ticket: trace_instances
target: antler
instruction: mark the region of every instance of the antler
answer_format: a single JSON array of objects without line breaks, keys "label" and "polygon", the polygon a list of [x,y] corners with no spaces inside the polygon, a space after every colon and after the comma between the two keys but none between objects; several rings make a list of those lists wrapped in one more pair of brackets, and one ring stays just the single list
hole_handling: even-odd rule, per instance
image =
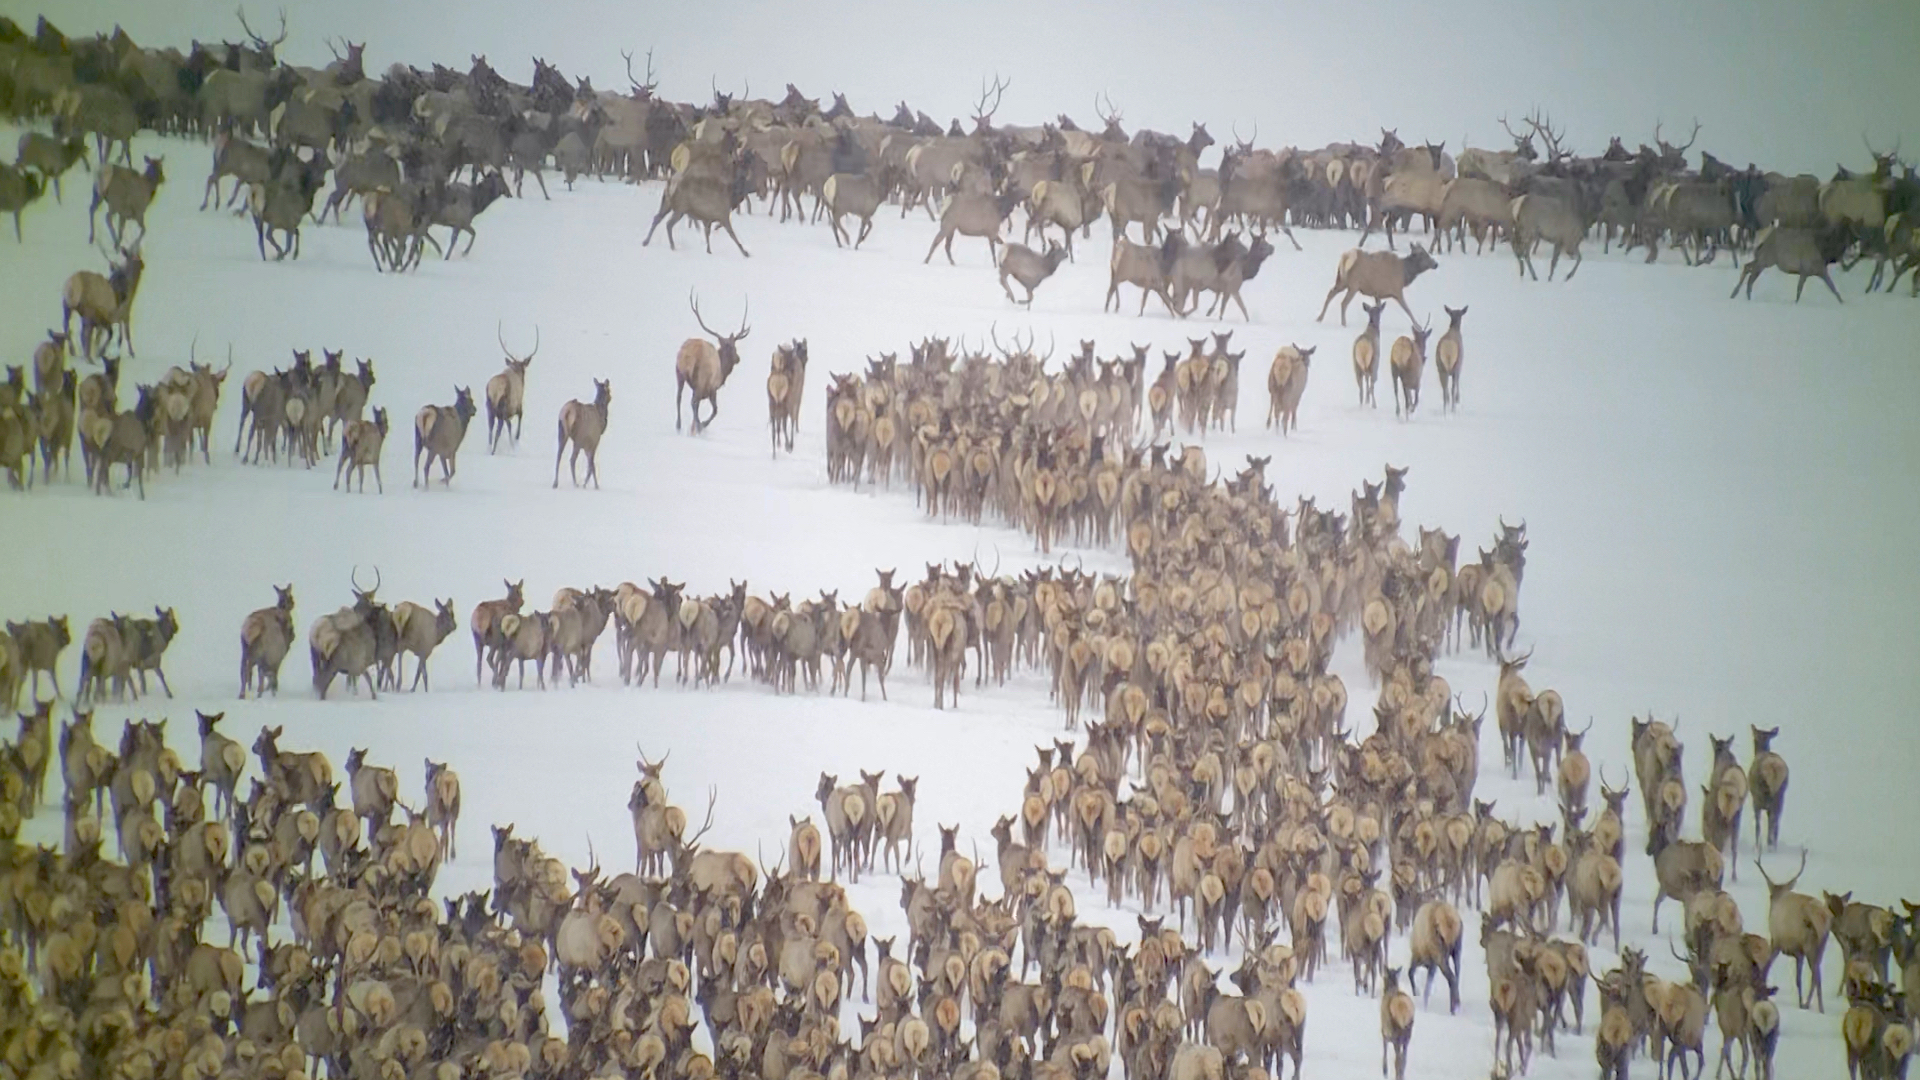
[{"label": "antler", "polygon": [[717,797],[717,787],[710,786],[708,807],[703,824],[697,832],[690,838],[683,842],[682,848],[691,851],[699,841],[712,826],[714,807]]},{"label": "antler", "polygon": [[723,337],[705,324],[698,307],[697,300],[692,290],[690,290],[689,297],[691,308],[701,329],[710,336],[717,338]]},{"label": "antler", "polygon": [[647,81],[643,83],[635,79],[631,70],[632,53],[623,49],[621,53],[625,62],[627,76],[633,90],[637,93],[643,95],[650,95],[656,87],[657,81],[653,68],[652,59],[652,48],[646,52],[646,69]]},{"label": "antler", "polygon": [[1514,131],[1509,124],[1505,114],[1501,114],[1499,122],[1503,128],[1514,140],[1518,145],[1529,141],[1530,135],[1524,136]]},{"label": "antler", "polygon": [[286,23],[286,13],[284,7],[279,10],[280,36],[270,42],[253,32],[247,22],[243,6],[236,9],[244,30],[257,47],[264,50],[273,48],[285,42],[288,35]]},{"label": "antler", "polygon": [[[1001,79],[996,71],[993,85],[990,89],[983,77],[982,90],[975,107],[974,119],[983,124],[988,124],[999,106],[1005,89],[1010,85],[1010,79]],[[993,106],[987,107],[988,99],[991,94]]]},{"label": "antler", "polygon": [[750,296],[743,301],[743,315],[740,330],[732,336],[735,341],[744,340],[750,333],[749,317],[750,313]]},{"label": "antler", "polygon": [[1528,115],[1527,122],[1534,133],[1539,134],[1546,145],[1550,162],[1556,162],[1568,155],[1561,145],[1561,141],[1564,136],[1564,129],[1556,133],[1553,129],[1550,115],[1537,112]]},{"label": "antler", "polygon": [[[1123,117],[1121,111],[1114,107],[1109,96],[1103,91],[1096,94],[1096,112],[1104,122],[1110,125],[1117,125]],[[1103,99],[1106,103],[1106,108],[1102,109],[1100,104]]]},{"label": "antler", "polygon": [[1702,125],[1697,119],[1695,119],[1687,143],[1677,148],[1677,152],[1684,153],[1692,146],[1697,139],[1697,135]]}]

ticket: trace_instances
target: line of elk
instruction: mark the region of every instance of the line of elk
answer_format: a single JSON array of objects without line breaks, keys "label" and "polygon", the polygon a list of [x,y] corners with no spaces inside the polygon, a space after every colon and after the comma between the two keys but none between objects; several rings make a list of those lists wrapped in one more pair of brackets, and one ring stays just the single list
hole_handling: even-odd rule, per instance
[{"label": "line of elk", "polygon": [[[1385,231],[1389,244],[1418,217],[1434,243],[1510,243],[1525,274],[1540,243],[1579,264],[1579,244],[1597,231],[1604,248],[1677,246],[1688,263],[1710,263],[1722,247],[1802,277],[1823,277],[1830,262],[1874,258],[1871,292],[1920,267],[1913,216],[1920,186],[1913,167],[1868,143],[1869,169],[1838,167],[1830,179],[1734,167],[1702,150],[1698,169],[1688,162],[1700,125],[1677,146],[1655,125],[1652,144],[1629,150],[1617,135],[1599,156],[1576,155],[1551,117],[1534,112],[1517,128],[1501,117],[1510,150],[1407,144],[1390,128],[1375,143],[1338,142],[1313,150],[1259,148],[1236,133],[1212,168],[1199,161],[1216,140],[1200,123],[1184,138],[1144,129],[1128,133],[1112,101],[1095,100],[1099,129],[1083,128],[1065,114],[1038,126],[994,122],[1010,80],[983,84],[966,127],[958,118],[944,126],[901,102],[890,118],[857,115],[839,93],[826,108],[790,84],[779,101],[719,91],[705,104],[662,99],[649,52],[643,78],[626,53],[628,88],[600,90],[535,57],[530,84],[514,83],[477,55],[467,69],[397,65],[369,78],[356,42],[322,68],[287,64],[276,55],[288,32],[264,38],[243,23],[247,39],[181,50],[140,46],[123,32],[72,39],[42,18],[31,35],[10,20],[0,26],[0,58],[15,75],[0,92],[0,110],[20,123],[51,122],[57,134],[22,142],[18,165],[0,174],[0,212],[20,213],[96,145],[96,206],[107,205],[111,232],[139,223],[163,176],[160,159],[134,171],[129,140],[141,130],[209,139],[214,153],[203,209],[232,176],[231,206],[245,189],[261,255],[297,256],[300,223],[339,214],[358,196],[375,267],[397,271],[416,266],[428,245],[450,258],[458,238],[494,200],[519,193],[529,171],[545,195],[544,173],[666,179],[654,225],[684,221],[725,232],[746,255],[730,218],[759,202],[783,221],[828,222],[838,244],[863,242],[881,205],[921,208],[941,225],[936,248],[958,235],[987,238],[997,268],[1032,292],[1063,256],[1000,240],[1009,213],[1024,206],[1026,242],[1060,229],[1065,259],[1103,213],[1119,241],[1136,222],[1150,248],[1162,231],[1215,245],[1226,228],[1290,234],[1293,226]],[[857,236],[841,228],[848,215],[861,222]],[[334,187],[316,212],[328,172]],[[444,248],[429,229],[449,229]]]}]

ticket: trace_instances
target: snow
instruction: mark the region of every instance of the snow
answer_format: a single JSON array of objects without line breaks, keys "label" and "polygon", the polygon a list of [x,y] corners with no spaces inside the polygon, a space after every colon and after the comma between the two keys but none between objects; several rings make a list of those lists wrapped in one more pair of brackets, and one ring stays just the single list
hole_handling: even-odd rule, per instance
[{"label": "snow", "polygon": [[[1386,463],[1411,467],[1402,520],[1463,533],[1463,558],[1506,520],[1525,519],[1532,542],[1519,631],[1533,687],[1559,689],[1574,727],[1595,718],[1587,751],[1616,778],[1625,763],[1628,715],[1678,716],[1696,778],[1708,760],[1704,736],[1776,725],[1793,774],[1775,866],[1810,851],[1802,892],[1827,888],[1886,905],[1914,889],[1920,836],[1879,824],[1920,767],[1912,606],[1920,594],[1914,462],[1920,439],[1911,345],[1920,309],[1904,298],[1860,297],[1865,269],[1838,277],[1846,306],[1769,273],[1750,302],[1728,300],[1732,269],[1590,255],[1572,284],[1518,282],[1510,256],[1448,254],[1409,290],[1417,314],[1468,303],[1462,410],[1443,417],[1431,372],[1417,417],[1356,408],[1347,347],[1365,319],[1313,321],[1348,235],[1301,230],[1244,290],[1252,323],[1136,318],[1137,293],[1105,315],[1107,226],[1043,287],[1031,313],[1008,305],[977,239],[923,267],[931,223],[884,208],[864,249],[838,252],[825,226],[780,225],[759,212],[735,224],[752,257],[679,236],[640,246],[660,189],[607,183],[497,204],[481,218],[474,252],[397,277],[373,272],[359,225],[306,227],[298,262],[262,264],[248,222],[195,209],[209,151],[198,143],[144,138],[135,153],[165,154],[170,177],[154,208],[122,397],[189,355],[235,363],[216,422],[213,464],[149,480],[147,500],[90,495],[78,481],[0,494],[0,613],[11,619],[70,613],[77,637],[93,616],[175,606],[183,629],[166,663],[177,698],[102,709],[95,730],[110,739],[122,717],[170,717],[169,742],[197,761],[193,710],[224,711],[232,738],[284,723],[282,745],[395,765],[418,804],[424,756],[452,763],[465,789],[461,854],[438,879],[449,894],[491,884],[487,824],[508,822],[569,862],[626,868],[633,747],[672,755],[664,780],[697,821],[709,786],[718,794],[711,843],[776,857],[823,771],[850,780],[860,767],[919,777],[918,842],[953,822],[991,865],[993,820],[1012,811],[1034,746],[1063,732],[1037,674],[980,693],[966,680],[958,712],[934,713],[925,676],[899,664],[888,701],[776,695],[739,677],[719,690],[621,688],[606,635],[593,687],[548,692],[476,690],[466,621],[473,604],[524,577],[530,606],[544,608],[553,589],[667,576],[704,595],[744,578],[755,593],[864,592],[878,569],[974,558],[1009,573],[1040,561],[1029,540],[1008,528],[926,520],[906,488],[858,492],[826,485],[822,428],[827,377],[930,334],[1034,333],[1066,352],[1091,337],[1102,355],[1229,327],[1247,353],[1240,399],[1248,432],[1207,437],[1208,460],[1232,470],[1249,452],[1275,456],[1267,474],[1285,502],[1297,492],[1336,507]],[[324,346],[375,362],[373,401],[393,414],[383,496],[332,492],[330,467],[243,466],[230,454],[240,376]],[[306,681],[305,627],[346,601],[352,569],[379,569],[388,601],[453,597],[462,625],[433,660],[434,692],[315,702]],[[501,365],[493,323],[517,352],[540,330],[521,444],[492,456],[476,423],[451,487],[409,488],[407,424],[418,407],[482,385]],[[85,175],[74,174],[75,202],[29,210],[24,245],[0,248],[0,349],[22,363],[56,316],[60,281],[101,261],[84,243]],[[694,327],[689,287],[716,328],[733,324],[750,298],[752,331],[712,428],[692,437],[669,422],[673,351]],[[1308,989],[1307,1071],[1318,1080],[1371,1075],[1378,1015],[1337,961]],[[1483,961],[1469,940],[1462,1013],[1420,1008],[1411,1055],[1419,1076],[1484,1076],[1492,1038]],[[299,634],[279,700],[235,702],[238,624],[284,582],[295,585]],[[590,398],[594,377],[612,380],[611,424],[599,451],[603,490],[553,489],[554,416],[568,398]],[[771,349],[799,336],[813,356],[796,454],[770,456],[762,386]],[[1295,438],[1264,432],[1266,361],[1286,342],[1319,348]],[[1636,797],[1628,821],[1626,935],[1668,976],[1679,967],[1646,931],[1653,884]],[[1786,1007],[1780,1076],[1832,1075],[1839,1019]],[[1548,801],[1503,776],[1489,723],[1478,795],[1527,820],[1553,818]],[[895,878],[876,874],[850,891],[878,937],[904,929]],[[1593,1013],[1532,1076],[1589,1075]],[[1469,703],[1493,686],[1492,664],[1465,652],[1437,666]],[[1362,724],[1372,705],[1354,640],[1336,659]],[[1765,897],[1749,860],[1732,888],[1751,928],[1764,927]],[[1083,890],[1081,916],[1133,937],[1133,917]],[[1074,551],[1090,569],[1124,570],[1117,552]],[[32,835],[58,836],[57,812],[42,810]],[[62,665],[70,695],[78,649]],[[1406,332],[1396,307],[1384,333]]]}]

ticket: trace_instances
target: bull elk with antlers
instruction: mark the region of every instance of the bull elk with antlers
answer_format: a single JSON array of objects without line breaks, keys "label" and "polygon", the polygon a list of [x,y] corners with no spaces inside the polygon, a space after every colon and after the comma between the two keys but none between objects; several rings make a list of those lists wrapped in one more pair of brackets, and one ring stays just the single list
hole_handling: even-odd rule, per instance
[{"label": "bull elk with antlers", "polygon": [[489,453],[496,453],[499,440],[510,434],[514,445],[518,443],[523,415],[525,375],[539,348],[539,330],[536,324],[534,349],[523,357],[516,357],[505,344],[503,334],[497,324],[497,338],[505,356],[505,370],[491,377],[485,387],[489,446]]},{"label": "bull elk with antlers", "polygon": [[[705,324],[695,297],[689,292],[690,305],[701,329],[715,340],[711,342],[697,338],[688,338],[681,346],[676,357],[676,431],[681,429],[681,403],[683,392],[691,391],[693,416],[692,431],[696,434],[711,423],[717,414],[717,394],[739,362],[738,343],[751,334],[748,319],[750,303],[743,307],[743,317],[740,329],[732,335],[719,333]],[[704,423],[697,413],[702,402],[708,403],[710,411]]]}]

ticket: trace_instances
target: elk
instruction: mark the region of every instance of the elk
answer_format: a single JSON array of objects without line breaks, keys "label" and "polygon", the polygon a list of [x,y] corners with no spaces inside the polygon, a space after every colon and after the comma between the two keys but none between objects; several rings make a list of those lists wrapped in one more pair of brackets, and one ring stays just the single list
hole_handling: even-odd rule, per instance
[{"label": "elk", "polygon": [[1396,415],[1411,419],[1418,404],[1422,376],[1427,357],[1427,342],[1431,332],[1430,323],[1424,326],[1416,322],[1411,329],[1411,337],[1401,336],[1394,341],[1390,353],[1389,361]]},{"label": "elk", "polygon": [[257,697],[271,690],[277,698],[279,668],[290,648],[294,633],[292,619],[294,607],[292,583],[284,587],[274,586],[277,601],[273,607],[259,609],[246,616],[241,629],[240,698],[244,700],[250,685]]},{"label": "elk", "polygon": [[220,202],[220,181],[229,176],[235,179],[234,190],[227,200],[229,207],[250,185],[268,183],[272,174],[269,150],[233,133],[229,127],[214,134],[212,168],[204,190],[201,210],[207,210],[210,204]]},{"label": "elk", "polygon": [[597,490],[600,486],[597,477],[597,447],[606,428],[611,397],[610,381],[594,380],[595,396],[591,403],[584,403],[576,399],[570,400],[561,408],[558,423],[558,444],[552,488],[558,489],[560,462],[570,443],[574,449],[568,470],[575,487],[581,486],[577,465],[580,455],[585,452],[589,465],[587,476]]},{"label": "elk", "polygon": [[1457,411],[1459,403],[1459,387],[1464,358],[1461,324],[1469,306],[1456,309],[1443,305],[1443,310],[1449,318],[1449,326],[1436,345],[1436,373],[1439,379],[1443,397],[1443,411]]},{"label": "elk", "polygon": [[1537,243],[1543,239],[1554,247],[1547,281],[1552,281],[1557,264],[1563,254],[1571,254],[1573,261],[1567,281],[1571,281],[1582,261],[1579,246],[1588,226],[1575,207],[1554,196],[1527,194],[1514,199],[1511,205],[1513,227],[1510,236],[1519,272],[1537,281],[1537,272],[1532,264],[1531,253]]},{"label": "elk", "polygon": [[451,258],[460,233],[467,232],[469,240],[461,252],[462,256],[469,254],[477,236],[473,226],[474,219],[494,202],[510,193],[509,184],[498,170],[488,172],[472,185],[461,183],[449,184],[433,194],[429,211],[429,224],[450,228],[449,242],[443,251],[443,261]]},{"label": "elk", "polygon": [[1334,296],[1344,293],[1340,310],[1342,327],[1346,325],[1346,310],[1352,298],[1358,293],[1381,301],[1391,299],[1398,303],[1411,321],[1413,317],[1404,297],[1404,291],[1421,273],[1437,268],[1437,263],[1423,245],[1414,244],[1406,257],[1387,252],[1365,252],[1358,248],[1351,249],[1341,256],[1337,266],[1335,281],[1316,320],[1321,322]]},{"label": "elk", "polygon": [[1371,305],[1363,302],[1363,310],[1369,318],[1367,328],[1355,340],[1352,350],[1352,359],[1360,403],[1369,406],[1376,406],[1375,393],[1379,361],[1380,321],[1387,303],[1382,300]]},{"label": "elk", "polygon": [[1415,1014],[1411,996],[1399,988],[1400,969],[1389,967],[1386,971],[1380,1009],[1383,1048],[1382,1055],[1382,1075],[1387,1076],[1389,1055],[1392,1051],[1395,1080],[1404,1080],[1407,1052],[1413,1032]]},{"label": "elk", "polygon": [[1429,977],[1423,996],[1423,1002],[1430,996],[1435,972],[1445,978],[1449,985],[1449,1012],[1457,1013],[1460,1003],[1460,961],[1464,927],[1458,911],[1450,904],[1442,900],[1429,900],[1417,909],[1411,925],[1410,958],[1407,969],[1409,990],[1413,985],[1414,975],[1421,970],[1427,970]]},{"label": "elk", "polygon": [[200,773],[202,780],[213,788],[215,797],[214,808],[216,813],[232,814],[237,808],[235,792],[246,763],[246,752],[243,745],[217,732],[215,727],[224,717],[224,713],[210,715],[196,710],[201,740]]},{"label": "elk", "polygon": [[731,222],[731,212],[742,203],[751,190],[749,171],[743,162],[734,162],[729,176],[700,171],[680,173],[669,179],[663,191],[661,202],[642,245],[647,246],[662,220],[666,219],[669,248],[674,249],[673,228],[682,218],[691,218],[702,225],[705,232],[707,253],[711,254],[711,239],[714,226],[722,228],[744,257],[751,257],[734,231]]},{"label": "elk", "polygon": [[803,394],[808,360],[808,347],[805,339],[797,339],[790,343],[776,347],[772,356],[767,384],[769,420],[773,452],[775,457],[783,444],[786,450],[792,452],[799,422],[801,398]]},{"label": "elk", "polygon": [[501,329],[497,324],[497,337],[505,357],[505,370],[491,377],[485,387],[489,444],[489,453],[497,452],[498,442],[510,433],[514,446],[519,442],[525,391],[525,374],[537,353],[539,345],[539,330],[537,324],[533,350],[524,357],[515,357],[505,343]]},{"label": "elk", "polygon": [[137,241],[132,248],[122,248],[120,261],[111,264],[109,276],[104,277],[91,271],[78,271],[69,277],[63,288],[61,333],[72,347],[70,320],[77,311],[81,321],[79,340],[83,356],[89,359],[113,344],[116,329],[129,357],[136,355],[131,339],[130,323],[131,309],[145,267]]},{"label": "elk", "polygon": [[[676,385],[676,431],[681,429],[681,402],[683,393],[691,390],[693,419],[692,432],[696,433],[712,423],[717,414],[717,394],[739,362],[738,343],[751,334],[749,322],[750,302],[744,306],[740,330],[730,335],[718,333],[705,324],[694,295],[690,292],[690,306],[701,329],[715,340],[711,342],[697,338],[686,339],[678,350],[675,363]],[[710,411],[705,423],[698,417],[701,402],[707,403]]]},{"label": "elk", "polygon": [[458,775],[445,763],[435,762],[429,758],[425,759],[426,815],[429,826],[438,834],[440,861],[449,861],[457,856],[457,822],[460,814],[461,792]]},{"label": "elk", "polygon": [[406,600],[395,605],[390,615],[396,632],[396,647],[394,653],[394,669],[388,684],[398,691],[400,678],[404,675],[403,657],[410,654],[417,658],[416,677],[410,690],[429,689],[428,659],[437,646],[458,627],[452,600],[443,601],[433,600],[433,610]]},{"label": "elk", "polygon": [[1297,345],[1286,345],[1277,351],[1271,366],[1268,381],[1270,404],[1267,426],[1271,429],[1277,422],[1284,436],[1297,428],[1297,412],[1307,382],[1311,359],[1317,347],[1302,348]]},{"label": "elk", "polygon": [[[866,174],[837,173],[828,177],[821,189],[821,202],[827,211],[829,223],[837,246],[850,245],[857,250],[871,232],[873,216],[882,201],[883,194],[879,182]],[[857,236],[849,237],[840,220],[849,214],[859,219],[860,227]]]},{"label": "elk", "polygon": [[456,402],[450,406],[425,405],[416,415],[414,468],[419,470],[413,486],[430,488],[430,471],[437,459],[443,470],[443,486],[448,486],[457,467],[456,456],[470,422],[476,412],[469,387],[456,387]]},{"label": "elk", "polygon": [[1007,190],[998,194],[961,191],[948,196],[940,215],[938,231],[923,261],[923,265],[929,262],[934,252],[944,247],[950,265],[954,265],[951,247],[956,235],[980,237],[989,244],[991,258],[996,265],[1000,262],[1000,232],[1005,221],[1022,198],[1018,190]]},{"label": "elk", "polygon": [[376,475],[377,490],[384,494],[384,485],[381,470],[381,460],[384,440],[389,430],[388,414],[384,407],[375,407],[372,420],[352,420],[346,426],[342,435],[340,458],[337,466],[334,487],[338,490],[342,474],[347,478],[347,489],[351,492],[354,477],[358,475],[364,493],[364,473],[370,466]]},{"label": "elk", "polygon": [[1771,749],[1772,740],[1778,736],[1780,728],[1762,729],[1751,725],[1753,754],[1748,771],[1750,795],[1754,810],[1755,848],[1761,850],[1762,818],[1766,824],[1765,848],[1777,849],[1779,821],[1790,777],[1788,768],[1783,758]]},{"label": "elk", "polygon": [[1762,231],[1751,258],[1741,271],[1730,298],[1738,297],[1744,285],[1746,299],[1751,299],[1753,286],[1762,272],[1773,266],[1798,277],[1795,293],[1795,303],[1799,302],[1805,285],[1811,277],[1824,282],[1839,302],[1844,303],[1830,275],[1829,267],[1839,261],[1854,238],[1853,228],[1843,223],[1815,228],[1780,226],[1770,226]]},{"label": "elk", "polygon": [[85,165],[87,159],[84,137],[76,133],[63,139],[35,131],[21,134],[17,148],[17,167],[23,170],[30,169],[52,186],[57,202],[63,201],[61,179],[76,163]]},{"label": "elk", "polygon": [[476,685],[480,685],[482,665],[488,645],[498,628],[501,619],[506,615],[518,613],[524,604],[523,591],[524,581],[513,582],[502,580],[507,595],[501,599],[478,602],[470,615],[469,624],[476,652]]},{"label": "elk", "polygon": [[1110,283],[1103,310],[1109,305],[1119,311],[1119,285],[1130,284],[1143,289],[1138,315],[1143,315],[1149,295],[1159,296],[1171,316],[1177,312],[1169,291],[1173,270],[1183,246],[1182,234],[1172,231],[1160,245],[1136,244],[1122,237],[1115,240],[1110,261]]},{"label": "elk", "polygon": [[106,218],[109,235],[117,246],[121,241],[121,231],[127,222],[139,224],[142,240],[146,232],[144,216],[158,188],[164,181],[163,158],[146,157],[144,170],[139,172],[127,167],[104,162],[96,176],[95,190],[89,211],[89,245],[96,242],[95,216],[103,202],[107,208]]},{"label": "elk", "polygon": [[[71,642],[68,616],[59,616],[36,622],[17,623],[10,621],[5,622],[5,633],[11,637],[17,657],[19,675],[32,674],[31,694],[37,699],[40,676],[43,671],[49,676],[55,698],[61,693],[57,677],[58,657]],[[0,704],[10,708],[13,703],[11,697],[0,693]]]},{"label": "elk", "polygon": [[0,213],[8,213],[13,217],[17,242],[23,242],[21,216],[24,210],[44,194],[44,182],[38,174],[16,166],[0,163]]},{"label": "elk", "polygon": [[[1824,1012],[1824,996],[1821,971],[1823,957],[1832,921],[1832,913],[1819,899],[1792,891],[1805,870],[1806,858],[1804,851],[1799,866],[1794,876],[1783,882],[1774,882],[1756,856],[1755,863],[1760,870],[1769,892],[1769,934],[1776,954],[1792,956],[1795,963],[1796,1000],[1802,1010],[1817,1001],[1819,1011]],[[1811,969],[1811,993],[1806,989],[1802,975]]]},{"label": "elk", "polygon": [[[1037,253],[1021,243],[1006,242],[999,254],[999,281],[1010,301],[1030,308],[1038,285],[1051,276],[1068,257],[1067,249],[1049,240],[1045,254]],[[1010,290],[1009,277],[1022,285],[1027,294],[1024,301],[1017,299]]]},{"label": "elk", "polygon": [[125,464],[129,473],[122,490],[138,482],[140,498],[144,501],[144,477],[151,448],[155,441],[152,436],[157,408],[157,402],[151,387],[142,387],[134,410],[107,414],[83,422],[81,429],[83,444],[89,440],[94,442],[96,459],[93,471],[95,491],[108,494],[110,469],[115,464]]},{"label": "elk", "polygon": [[354,604],[317,619],[308,632],[315,693],[323,700],[334,678],[345,675],[350,689],[358,678],[365,679],[370,696],[377,699],[376,670],[378,630],[375,623],[390,620],[388,609],[374,600],[380,584],[378,568],[373,588],[361,589],[357,584],[357,567],[352,581]]},{"label": "elk", "polygon": [[[274,248],[276,261],[299,256],[301,225],[311,211],[314,200],[324,182],[329,162],[323,155],[305,161],[284,151],[276,151],[276,155],[285,155],[285,164],[277,168],[270,179],[249,186],[248,208],[256,227],[257,248],[264,262],[269,243]],[[287,239],[284,245],[280,239],[281,234]]]}]

